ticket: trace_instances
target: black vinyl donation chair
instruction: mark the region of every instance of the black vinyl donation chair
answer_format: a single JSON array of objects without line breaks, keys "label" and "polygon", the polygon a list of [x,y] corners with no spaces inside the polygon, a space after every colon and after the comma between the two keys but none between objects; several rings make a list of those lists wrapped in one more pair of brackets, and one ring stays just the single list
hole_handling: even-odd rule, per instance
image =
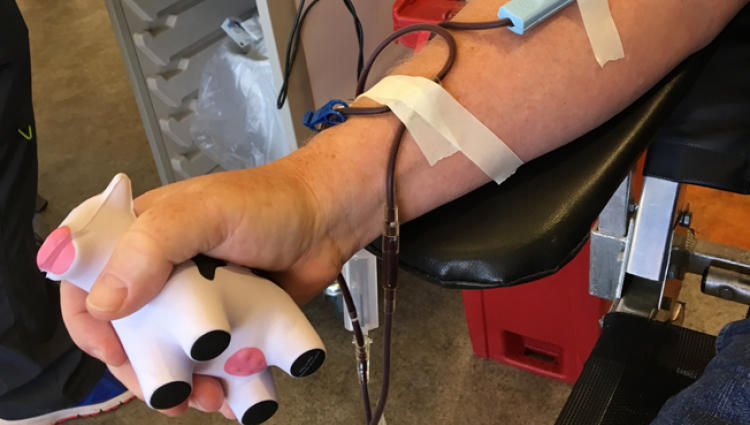
[{"label": "black vinyl donation chair", "polygon": [[[750,253],[696,239],[689,225],[690,214],[680,200],[685,183],[746,194],[750,192],[750,7],[746,7],[711,45],[690,57],[641,98],[610,121],[568,145],[524,165],[500,187],[492,183],[404,225],[401,230],[401,268],[444,288],[485,289],[518,285],[556,273],[591,239],[591,294],[614,301],[613,308],[604,318],[602,334],[556,424],[561,425],[614,424],[649,424],[667,399],[697,380],[714,354],[714,338],[655,319],[678,304],[664,295],[664,279],[681,279],[686,272],[703,275],[703,292],[750,305]],[[643,187],[639,206],[632,203],[631,178],[633,167],[648,148]],[[369,246],[370,251],[380,255],[380,240]]]}]

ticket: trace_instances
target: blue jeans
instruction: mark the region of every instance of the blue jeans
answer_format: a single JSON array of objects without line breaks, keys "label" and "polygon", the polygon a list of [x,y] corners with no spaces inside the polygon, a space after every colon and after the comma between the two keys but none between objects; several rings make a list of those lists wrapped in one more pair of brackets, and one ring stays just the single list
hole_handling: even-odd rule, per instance
[{"label": "blue jeans", "polygon": [[717,338],[716,347],[717,355],[709,364],[702,376],[692,385],[669,400],[651,425],[743,425],[750,424],[750,318],[725,325]]}]

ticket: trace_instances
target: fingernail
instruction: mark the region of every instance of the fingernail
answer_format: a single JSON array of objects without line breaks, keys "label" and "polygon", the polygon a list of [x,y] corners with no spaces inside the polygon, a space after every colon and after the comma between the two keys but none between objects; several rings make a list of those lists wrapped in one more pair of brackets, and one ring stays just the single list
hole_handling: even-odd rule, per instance
[{"label": "fingernail", "polygon": [[192,404],[195,409],[208,413],[207,409],[204,407],[203,406],[197,398],[196,399],[191,401]]},{"label": "fingernail", "polygon": [[93,286],[87,298],[87,304],[89,308],[102,312],[116,312],[121,308],[124,303],[127,296],[127,289],[124,283],[120,279],[110,274],[101,277]]}]

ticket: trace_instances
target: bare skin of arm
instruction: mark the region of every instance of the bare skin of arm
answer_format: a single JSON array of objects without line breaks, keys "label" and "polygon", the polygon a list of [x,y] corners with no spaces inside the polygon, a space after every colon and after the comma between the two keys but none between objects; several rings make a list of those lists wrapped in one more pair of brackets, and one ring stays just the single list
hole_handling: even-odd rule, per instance
[{"label": "bare skin of arm", "polygon": [[[642,95],[685,58],[710,42],[746,1],[724,2],[719,8],[695,1],[672,0],[660,1],[610,1],[613,15],[619,29],[626,54],[624,59],[608,63],[602,70],[595,59],[576,3],[526,37],[505,30],[453,32],[459,45],[458,61],[442,85],[507,144],[525,162],[568,143],[608,120]],[[304,162],[304,166],[330,184],[333,197],[324,199],[324,205],[343,198],[341,189],[350,175],[357,175],[371,184],[368,196],[357,195],[361,187],[350,184],[352,203],[343,205],[335,214],[345,212],[360,235],[359,245],[372,240],[380,230],[380,207],[384,202],[384,168],[372,165],[387,163],[387,146],[398,123],[392,115],[388,118],[357,118],[320,135],[295,159]],[[456,154],[430,167],[416,145],[408,136],[400,152],[397,170],[400,212],[404,221],[416,217],[464,194],[490,180],[462,154]],[[444,62],[448,48],[437,38],[424,50],[393,73],[431,78]],[[460,21],[491,21],[504,1],[472,1],[455,20]],[[315,172],[336,167],[337,173]]]},{"label": "bare skin of arm", "polygon": [[[399,123],[392,115],[353,118],[316,136],[306,147],[283,159],[255,169],[209,175],[156,189],[135,201],[139,219],[122,241],[89,296],[70,284],[62,284],[63,314],[73,339],[81,348],[108,363],[116,374],[135,392],[139,390],[128,361],[110,325],[100,320],[112,320],[133,313],[153,298],[162,288],[173,266],[201,252],[251,267],[272,271],[274,279],[302,304],[326,288],[349,257],[376,237],[382,229],[385,173],[389,144]],[[576,3],[527,34],[521,37],[505,29],[454,33],[458,44],[458,59],[443,85],[449,92],[526,162],[568,143],[614,116],[645,92],[687,56],[709,43],[749,0],[609,0],[627,57],[601,68],[594,58]],[[408,135],[400,151],[397,169],[398,201],[402,222],[417,217],[488,182],[489,178],[459,152],[431,167]],[[422,51],[396,69],[395,74],[432,77],[445,61],[446,45],[435,39]],[[223,396],[219,382],[203,377],[195,382],[192,403],[203,410],[215,411],[222,407]],[[493,21],[504,0],[474,0],[456,17],[456,21]],[[187,404],[165,413],[176,415],[186,410]]]}]

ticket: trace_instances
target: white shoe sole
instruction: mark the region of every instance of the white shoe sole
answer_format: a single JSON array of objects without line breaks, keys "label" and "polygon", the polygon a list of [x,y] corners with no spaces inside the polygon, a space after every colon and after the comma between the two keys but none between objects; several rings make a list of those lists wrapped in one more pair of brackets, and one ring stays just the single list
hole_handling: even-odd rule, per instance
[{"label": "white shoe sole", "polygon": [[89,417],[112,411],[135,398],[131,392],[128,391],[118,396],[98,404],[92,405],[79,406],[63,410],[57,411],[41,416],[20,420],[4,420],[0,419],[0,425],[55,425],[70,420],[85,417]]}]

